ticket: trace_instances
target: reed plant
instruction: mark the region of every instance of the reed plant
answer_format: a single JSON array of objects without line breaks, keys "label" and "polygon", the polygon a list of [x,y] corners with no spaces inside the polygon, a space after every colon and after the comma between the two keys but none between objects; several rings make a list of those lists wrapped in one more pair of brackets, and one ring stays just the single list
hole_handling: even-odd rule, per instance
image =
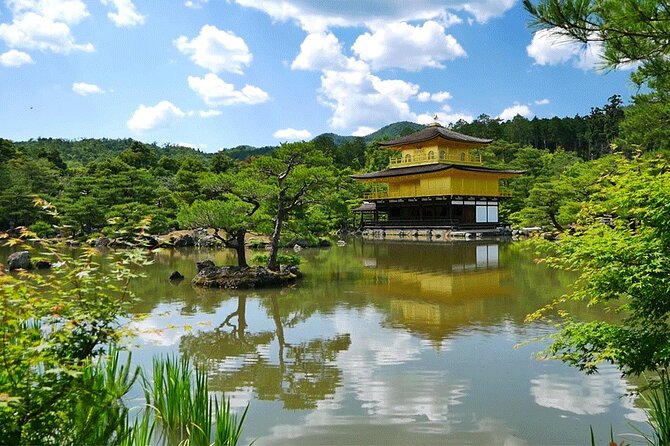
[{"label": "reed plant", "polygon": [[648,382],[648,390],[645,392],[641,392],[641,397],[647,408],[648,423],[652,430],[651,434],[639,431],[640,434],[649,445],[658,446],[663,446],[670,445],[670,379],[667,368],[658,370],[658,379],[653,382]]},{"label": "reed plant", "polygon": [[241,436],[243,423],[247,413],[248,406],[239,418],[231,410],[230,402],[225,400],[220,405],[217,396],[210,396],[206,371],[198,366],[193,366],[186,357],[178,359],[173,358],[155,359],[153,365],[153,383],[145,379],[145,393],[148,407],[154,410],[155,420],[159,429],[159,442],[166,444],[178,444],[186,446],[236,446]]}]

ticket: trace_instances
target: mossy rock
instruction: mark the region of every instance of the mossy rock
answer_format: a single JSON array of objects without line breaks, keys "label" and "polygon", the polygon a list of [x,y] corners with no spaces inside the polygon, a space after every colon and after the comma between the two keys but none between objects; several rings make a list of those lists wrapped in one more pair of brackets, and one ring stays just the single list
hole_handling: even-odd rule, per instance
[{"label": "mossy rock", "polygon": [[251,267],[223,266],[224,267],[211,266],[201,269],[193,279],[192,284],[196,286],[211,288],[252,288],[279,287],[287,285],[294,282],[301,277],[300,271],[296,267],[286,268],[282,268],[278,271],[273,271],[261,266]]}]

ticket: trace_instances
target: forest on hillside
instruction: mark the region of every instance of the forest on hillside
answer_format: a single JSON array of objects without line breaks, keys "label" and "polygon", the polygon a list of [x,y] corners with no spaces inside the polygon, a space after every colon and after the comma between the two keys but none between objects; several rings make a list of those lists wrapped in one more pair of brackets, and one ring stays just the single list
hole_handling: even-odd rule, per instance
[{"label": "forest on hillside", "polygon": [[[208,153],[172,145],[145,144],[131,139],[93,139],[71,140],[40,138],[21,142],[0,139],[0,229],[6,230],[20,226],[30,227],[41,235],[63,235],[81,238],[108,235],[138,227],[146,216],[151,216],[150,233],[161,233],[190,226],[185,216],[194,203],[231,200],[235,195],[220,185],[228,184],[256,158],[273,158],[276,147],[257,148],[245,146]],[[658,92],[636,95],[632,104],[624,105],[618,95],[611,96],[605,105],[594,107],[584,116],[527,119],[519,115],[508,122],[482,114],[471,122],[460,121],[450,126],[453,130],[474,136],[494,139],[494,143],[481,150],[486,166],[525,170],[527,174],[509,183],[515,194],[503,207],[501,216],[513,224],[539,226],[562,230],[575,221],[580,202],[592,193],[599,177],[615,167],[620,157],[649,156],[665,152],[670,139],[660,127],[649,128],[649,120],[666,113],[667,106],[655,98]],[[389,125],[366,137],[348,137],[329,134],[319,135],[307,144],[326,159],[328,175],[323,181],[337,183],[320,197],[314,197],[289,219],[287,229],[290,236],[310,235],[318,238],[340,229],[349,229],[352,208],[360,203],[363,187],[349,179],[349,174],[385,168],[391,153],[378,147],[377,142],[406,135],[423,127],[409,121]],[[54,205],[58,212],[54,214],[34,205],[37,196]],[[269,232],[269,216],[264,224],[255,224],[256,229]]]}]

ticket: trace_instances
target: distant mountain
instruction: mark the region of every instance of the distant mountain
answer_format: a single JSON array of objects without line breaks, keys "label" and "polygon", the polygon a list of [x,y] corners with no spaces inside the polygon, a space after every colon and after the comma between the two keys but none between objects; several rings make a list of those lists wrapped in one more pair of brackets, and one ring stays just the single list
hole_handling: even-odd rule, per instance
[{"label": "distant mountain", "polygon": [[[114,158],[133,144],[134,140],[130,139],[87,138],[78,140],[71,140],[59,138],[38,138],[14,143],[18,149],[35,154],[43,150],[56,150],[65,162],[77,162],[86,164],[94,160],[101,160]],[[367,144],[379,139],[394,139],[414,132],[423,128],[423,125],[405,121],[401,121],[386,126],[362,138]],[[208,160],[214,153],[206,153],[192,148],[169,144],[162,146],[154,144],[143,144],[149,147],[160,157],[167,156],[178,158],[195,157]],[[267,155],[274,150],[276,146],[257,147],[245,145],[222,150],[233,159],[242,160],[255,156]],[[354,140],[358,137],[338,135],[334,133],[325,133],[314,138],[327,137],[332,139],[337,147]]]},{"label": "distant mountain", "polygon": [[379,139],[394,139],[408,135],[424,128],[426,126],[408,121],[400,121],[383,127],[380,129],[364,137],[367,143],[369,143]]},{"label": "distant mountain", "polygon": [[[424,128],[426,126],[408,121],[400,121],[383,127],[380,129],[370,134],[363,137],[366,144],[370,143],[376,140],[392,140],[415,132]],[[356,138],[353,136],[344,136],[331,133],[325,133],[317,136],[315,139],[321,137],[330,137],[336,145],[339,146]]]},{"label": "distant mountain", "polygon": [[[56,150],[65,162],[76,162],[84,164],[97,160],[111,159],[130,147],[135,141],[129,138],[124,139],[92,138],[73,140],[58,138],[38,138],[14,143],[17,148],[31,154],[35,154],[45,150]],[[207,158],[211,155],[192,148],[175,145],[160,146],[154,144],[143,144],[155,152],[158,157],[167,156],[179,159],[189,157]]]}]

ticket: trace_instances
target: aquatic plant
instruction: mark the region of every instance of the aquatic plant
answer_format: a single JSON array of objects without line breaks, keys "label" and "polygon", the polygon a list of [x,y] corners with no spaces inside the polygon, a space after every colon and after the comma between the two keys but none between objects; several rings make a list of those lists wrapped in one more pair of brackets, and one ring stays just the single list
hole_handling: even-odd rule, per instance
[{"label": "aquatic plant", "polygon": [[[217,396],[210,396],[208,386],[206,370],[197,366],[193,367],[186,357],[177,358],[167,358],[153,359],[153,381],[145,380],[145,394],[147,398],[147,407],[155,410],[155,419],[159,428],[160,440],[165,444],[181,444],[193,446],[235,446],[241,437],[243,423],[247,413],[248,406],[239,418],[232,412],[230,401],[223,400],[220,405]],[[215,428],[213,433],[213,420],[215,421]],[[214,442],[210,441],[214,433]]]}]

